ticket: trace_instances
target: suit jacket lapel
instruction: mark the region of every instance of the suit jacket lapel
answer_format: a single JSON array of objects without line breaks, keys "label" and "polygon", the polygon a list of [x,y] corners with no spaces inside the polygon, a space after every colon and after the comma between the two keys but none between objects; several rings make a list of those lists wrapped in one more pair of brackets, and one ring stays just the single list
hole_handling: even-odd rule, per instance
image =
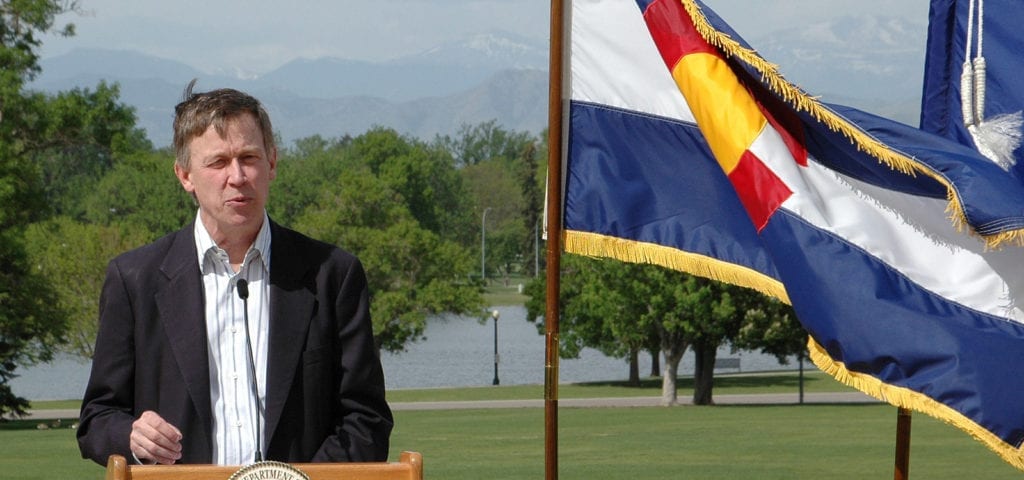
[{"label": "suit jacket lapel", "polygon": [[202,284],[195,245],[193,224],[178,232],[161,266],[161,271],[167,280],[155,294],[158,311],[176,361],[192,401],[205,427],[204,433],[209,436],[212,431],[212,421],[207,337]]},{"label": "suit jacket lapel", "polygon": [[267,386],[265,414],[267,439],[272,440],[292,386],[315,306],[315,297],[304,282],[309,265],[301,260],[301,255],[292,244],[294,234],[271,222],[270,317]]}]

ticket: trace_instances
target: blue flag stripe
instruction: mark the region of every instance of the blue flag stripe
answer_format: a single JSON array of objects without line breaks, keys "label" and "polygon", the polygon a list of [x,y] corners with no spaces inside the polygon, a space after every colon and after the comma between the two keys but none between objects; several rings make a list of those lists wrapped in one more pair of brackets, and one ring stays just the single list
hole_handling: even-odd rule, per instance
[{"label": "blue flag stripe", "polygon": [[[774,266],[729,182],[719,166],[711,157],[707,146],[695,125],[582,102],[572,102],[570,106],[571,129],[569,134],[567,182],[565,204],[565,229],[591,232],[639,242],[655,243],[744,266],[772,279],[778,278]],[[732,236],[733,242],[724,244],[718,240],[724,235]],[[679,191],[680,195],[663,195],[667,191]]]},{"label": "blue flag stripe", "polygon": [[[1024,364],[1024,327],[1004,318],[978,312],[925,290],[901,273],[862,249],[815,227],[786,211],[773,218],[762,234],[770,244],[796,244],[790,248],[773,248],[783,282],[793,295],[804,292],[793,304],[802,323],[835,362],[841,362],[849,371],[871,375],[885,384],[910,389],[948,406],[963,416],[959,423],[973,422],[992,432],[1008,445],[1019,447],[1024,437],[1024,409],[1019,408],[1016,392],[1024,391],[1024,375],[1007,375],[1006,366]],[[853,321],[839,321],[835,319],[857,319]]]}]

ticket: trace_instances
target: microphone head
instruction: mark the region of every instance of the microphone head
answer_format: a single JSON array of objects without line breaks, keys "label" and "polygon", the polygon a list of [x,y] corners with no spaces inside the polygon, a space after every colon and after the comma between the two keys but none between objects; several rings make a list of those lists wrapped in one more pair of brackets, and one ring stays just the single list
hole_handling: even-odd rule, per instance
[{"label": "microphone head", "polygon": [[237,292],[239,297],[244,300],[248,299],[249,293],[246,279],[239,279],[236,283]]}]

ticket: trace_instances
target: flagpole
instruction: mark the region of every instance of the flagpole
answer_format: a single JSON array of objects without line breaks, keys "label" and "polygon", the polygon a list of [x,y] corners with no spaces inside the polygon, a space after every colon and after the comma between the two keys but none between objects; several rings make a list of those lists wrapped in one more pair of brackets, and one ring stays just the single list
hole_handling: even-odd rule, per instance
[{"label": "flagpole", "polygon": [[909,480],[910,445],[911,423],[911,410],[902,407],[898,407],[897,426],[897,433],[895,457],[895,461],[894,480]]},{"label": "flagpole", "polygon": [[564,0],[551,0],[550,9],[548,148],[547,213],[546,274],[545,349],[545,480],[558,480],[558,442],[557,421],[558,397],[559,325],[560,261],[562,246],[562,90]]}]

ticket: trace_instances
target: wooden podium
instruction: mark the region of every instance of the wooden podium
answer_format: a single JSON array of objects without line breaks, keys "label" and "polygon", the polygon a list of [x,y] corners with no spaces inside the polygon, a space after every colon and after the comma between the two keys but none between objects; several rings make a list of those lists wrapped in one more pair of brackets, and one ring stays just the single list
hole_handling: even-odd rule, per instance
[{"label": "wooden podium", "polygon": [[[401,453],[399,462],[361,463],[302,463],[290,465],[305,473],[312,480],[422,480],[423,474],[422,457],[420,453],[406,451]],[[105,480],[227,480],[242,467],[236,466],[200,465],[130,465],[122,455],[111,455],[108,460]]]}]

